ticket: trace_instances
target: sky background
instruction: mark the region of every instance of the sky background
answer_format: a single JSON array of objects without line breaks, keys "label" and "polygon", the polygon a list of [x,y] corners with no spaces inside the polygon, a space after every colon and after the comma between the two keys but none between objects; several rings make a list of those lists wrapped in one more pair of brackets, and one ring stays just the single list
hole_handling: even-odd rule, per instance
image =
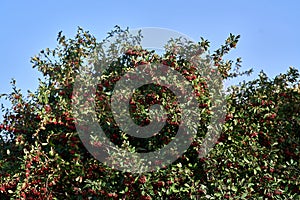
[{"label": "sky background", "polygon": [[11,91],[10,82],[12,77],[17,80],[17,86],[25,92],[29,89],[34,91],[38,85],[39,72],[31,67],[30,58],[46,47],[54,48],[57,44],[56,40],[58,32],[62,31],[66,36],[71,37],[75,36],[78,25],[88,30],[100,40],[116,25],[126,28],[158,27],[171,29],[183,33],[197,41],[202,37],[211,41],[211,51],[215,50],[223,44],[229,33],[240,34],[241,38],[235,50],[230,53],[230,58],[242,57],[244,69],[254,68],[254,74],[247,80],[255,78],[260,71],[264,70],[270,78],[278,74],[286,72],[290,65],[300,69],[299,45],[300,41],[300,1],[273,1],[269,0],[237,1],[230,0],[224,1],[171,1],[165,0],[141,1],[83,1],[69,0],[33,1],[29,0],[25,1],[0,0],[0,68],[1,72],[0,87],[0,93],[5,93]]}]

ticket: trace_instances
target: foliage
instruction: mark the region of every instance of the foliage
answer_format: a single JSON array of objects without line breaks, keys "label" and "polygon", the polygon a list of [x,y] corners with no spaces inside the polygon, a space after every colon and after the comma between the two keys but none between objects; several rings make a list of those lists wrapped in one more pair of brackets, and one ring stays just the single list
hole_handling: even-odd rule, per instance
[{"label": "foliage", "polygon": [[[208,89],[206,85],[207,77],[198,76],[193,62],[189,62],[185,57],[196,51],[200,56],[209,50],[209,42],[202,38],[196,45],[176,38],[165,45],[165,53],[161,56],[140,46],[141,35],[131,35],[128,31],[116,27],[104,40],[99,42],[90,33],[79,28],[74,39],[66,39],[60,31],[58,37],[58,46],[54,50],[46,49],[32,59],[33,66],[43,74],[44,79],[40,81],[38,90],[25,96],[18,90],[14,81],[12,81],[12,92],[2,96],[11,102],[12,107],[5,109],[4,119],[0,126],[2,130],[0,156],[0,199],[89,199],[218,199],[223,198],[290,199],[299,197],[299,160],[300,101],[299,72],[292,67],[286,74],[280,75],[271,80],[262,72],[258,79],[232,87],[227,96],[227,115],[222,134],[215,147],[207,157],[199,159],[198,152],[211,115]],[[131,113],[137,124],[145,125],[149,123],[148,106],[159,102],[166,108],[174,111],[172,117],[167,119],[167,124],[160,134],[148,140],[141,140],[127,135],[118,129],[113,121],[110,110],[106,103],[110,98],[110,94],[119,78],[129,70],[139,65],[151,63],[160,63],[176,69],[195,87],[201,112],[201,121],[197,136],[190,147],[176,162],[157,171],[141,174],[117,171],[96,160],[84,147],[76,131],[72,107],[72,101],[76,100],[73,91],[74,80],[81,66],[86,65],[86,59],[93,53],[98,63],[111,63],[108,70],[101,76],[101,81],[97,88],[96,99],[99,121],[111,141],[128,150],[137,152],[152,151],[170,142],[180,123],[173,118],[178,114],[177,110],[176,99],[168,89],[155,85],[147,85],[138,89],[131,101]],[[218,72],[226,79],[250,73],[251,71],[240,72],[240,57],[236,62],[222,59],[231,49],[236,47],[239,37],[231,34],[224,44],[210,56]],[[118,40],[110,46],[105,46],[105,42],[109,41],[116,36]],[[115,57],[121,52],[126,52],[120,57]],[[150,95],[142,97],[145,92]],[[99,145],[95,139],[94,146]]]}]

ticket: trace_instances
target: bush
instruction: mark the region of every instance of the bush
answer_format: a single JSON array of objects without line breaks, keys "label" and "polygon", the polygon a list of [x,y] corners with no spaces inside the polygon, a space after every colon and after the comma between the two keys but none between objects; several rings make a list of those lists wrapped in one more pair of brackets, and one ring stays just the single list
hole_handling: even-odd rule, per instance
[{"label": "bush", "polygon": [[[5,110],[4,120],[0,125],[2,131],[0,161],[1,170],[0,179],[0,199],[90,199],[191,199],[248,198],[289,199],[299,197],[299,146],[300,106],[299,73],[293,67],[285,74],[278,76],[271,80],[262,72],[258,79],[232,87],[227,94],[227,113],[222,133],[214,149],[204,158],[197,157],[211,117],[211,105],[207,83],[208,77],[201,77],[195,70],[194,64],[180,56],[190,52],[174,52],[174,45],[178,50],[198,49],[201,55],[208,51],[209,41],[202,39],[199,43],[191,45],[188,41],[172,40],[167,44],[165,53],[161,56],[152,51],[142,48],[139,44],[142,35],[133,36],[127,31],[117,27],[100,43],[89,33],[79,28],[74,39],[66,39],[60,31],[58,38],[58,46],[53,50],[45,49],[32,59],[33,66],[39,70],[44,77],[35,93],[29,92],[27,97],[18,90],[14,81],[12,81],[12,93],[3,95],[13,106]],[[131,115],[137,124],[146,125],[150,122],[147,110],[151,104],[159,103],[168,109],[174,110],[160,134],[147,140],[143,140],[128,136],[117,127],[107,103],[116,83],[124,73],[140,65],[152,63],[162,64],[178,71],[195,87],[201,112],[201,120],[197,134],[188,150],[173,163],[157,171],[139,174],[119,171],[99,162],[90,154],[82,143],[76,130],[76,121],[72,112],[72,103],[77,100],[73,92],[74,80],[88,57],[97,51],[96,61],[111,63],[107,71],[103,73],[101,81],[97,88],[95,103],[100,124],[112,142],[132,152],[152,151],[160,148],[172,140],[180,124],[180,114],[175,96],[167,88],[156,85],[145,85],[137,90],[130,103]],[[233,69],[234,62],[222,59],[237,44],[239,36],[230,35],[223,45],[210,56],[217,71],[226,79],[250,73],[252,71],[239,72],[241,60],[238,58]],[[104,55],[104,43],[114,36],[118,36],[123,43],[113,43]],[[115,52],[126,52],[119,58],[109,57]],[[96,138],[93,146],[101,145]],[[144,93],[151,94],[143,97]]]}]

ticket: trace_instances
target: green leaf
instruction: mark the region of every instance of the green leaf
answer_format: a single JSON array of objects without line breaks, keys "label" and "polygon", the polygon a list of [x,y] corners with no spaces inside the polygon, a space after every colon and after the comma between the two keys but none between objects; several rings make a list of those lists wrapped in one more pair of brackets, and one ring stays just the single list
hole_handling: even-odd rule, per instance
[{"label": "green leaf", "polygon": [[245,198],[248,194],[247,193],[243,193],[241,197],[241,198]]}]

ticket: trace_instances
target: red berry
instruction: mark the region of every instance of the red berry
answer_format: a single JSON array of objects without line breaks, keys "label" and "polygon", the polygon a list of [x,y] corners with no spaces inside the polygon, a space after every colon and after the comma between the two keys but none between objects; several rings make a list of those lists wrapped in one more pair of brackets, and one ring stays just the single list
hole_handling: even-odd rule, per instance
[{"label": "red berry", "polygon": [[34,156],[36,157],[32,157],[34,158],[32,159],[34,162],[38,162],[39,161],[39,157],[38,156]]},{"label": "red berry", "polygon": [[49,105],[45,105],[45,110],[46,112],[50,112],[51,110],[51,106]]},{"label": "red berry", "polygon": [[29,164],[26,164],[26,168],[30,168],[31,167],[31,163],[27,163]]},{"label": "red berry", "polygon": [[283,193],[281,191],[277,190],[275,190],[274,193],[276,195],[281,195]]},{"label": "red berry", "polygon": [[139,179],[139,183],[143,184],[147,181],[146,176],[142,175]]}]

